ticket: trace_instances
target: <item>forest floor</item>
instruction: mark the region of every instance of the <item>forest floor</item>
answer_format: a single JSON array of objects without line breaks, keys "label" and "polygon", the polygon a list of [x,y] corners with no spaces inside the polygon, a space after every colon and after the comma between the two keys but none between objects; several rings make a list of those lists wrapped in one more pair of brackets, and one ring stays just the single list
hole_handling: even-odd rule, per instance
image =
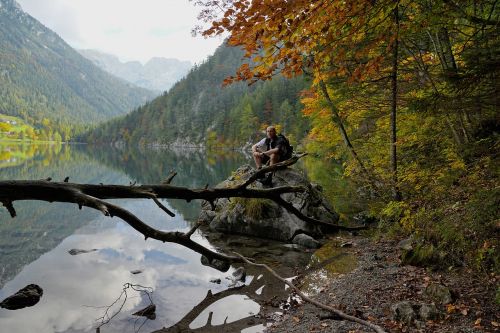
[{"label": "forest floor", "polygon": [[[500,332],[499,305],[494,301],[499,286],[500,276],[489,274],[480,275],[464,268],[438,271],[412,266],[402,266],[399,258],[400,250],[396,241],[376,241],[360,237],[355,237],[343,240],[353,244],[347,250],[358,257],[357,267],[349,273],[339,274],[335,278],[319,279],[318,292],[312,297],[316,300],[345,312],[381,326],[388,332],[465,332]],[[335,332],[342,333],[373,332],[368,328],[348,321],[331,319],[332,315],[308,303],[303,303],[291,307],[282,315],[280,319],[267,328],[266,332]],[[435,304],[440,316],[433,320],[422,320],[417,316],[408,324],[394,320],[392,306],[400,301],[409,301],[415,304]],[[451,291],[452,299],[451,303],[441,304],[430,299],[425,289],[432,284],[444,285]]]}]

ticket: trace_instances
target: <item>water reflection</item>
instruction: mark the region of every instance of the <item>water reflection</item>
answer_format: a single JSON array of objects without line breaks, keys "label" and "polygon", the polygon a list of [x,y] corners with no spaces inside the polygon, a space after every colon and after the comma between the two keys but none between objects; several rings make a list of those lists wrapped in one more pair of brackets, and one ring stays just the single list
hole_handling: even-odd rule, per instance
[{"label": "water reflection", "polygon": [[[261,309],[260,301],[284,292],[283,285],[270,277],[260,279],[252,278],[260,274],[255,268],[247,267],[247,285],[235,293],[227,290],[233,282],[227,279],[235,268],[225,273],[200,264],[200,255],[181,246],[152,240],[145,241],[143,237],[120,220],[107,218],[90,209],[79,211],[75,205],[31,202],[15,202],[19,216],[12,220],[4,208],[0,210],[0,300],[30,283],[38,283],[44,290],[44,296],[36,306],[16,311],[0,310],[0,327],[7,332],[90,332],[99,324],[94,321],[103,315],[105,308],[117,299],[125,282],[153,288],[153,300],[157,307],[157,320],[144,322],[141,333],[177,325],[189,314],[194,326],[204,324],[212,311],[212,324],[219,328],[222,317],[227,317],[233,327],[258,327],[263,322],[254,320],[251,315]],[[175,152],[138,150],[124,151],[84,146],[64,146],[18,147],[9,148],[9,153],[16,151],[16,163],[9,156],[9,162],[0,165],[0,179],[63,179],[68,175],[71,181],[87,183],[128,184],[135,181],[139,183],[157,183],[173,169],[179,173],[173,182],[177,185],[196,187],[217,183],[224,179],[240,164],[248,161],[241,155],[209,156],[194,150],[185,155]],[[290,251],[279,243],[218,234],[205,235],[200,231],[193,236],[196,241],[208,247],[239,251],[266,261],[286,276],[290,275],[293,267],[304,264],[308,258],[302,253]],[[114,202],[129,210],[154,227],[164,230],[187,230],[191,219],[197,217],[199,204],[176,201],[165,202],[166,206],[176,214],[175,218],[168,217],[150,200],[115,200]],[[131,294],[121,312],[110,324],[103,327],[101,332],[133,332],[137,321],[130,314],[148,305],[150,300],[138,294]],[[209,290],[212,294],[227,293],[226,297],[200,307],[195,307],[203,301]],[[98,249],[96,251],[73,256],[67,252],[71,249]],[[221,284],[210,283],[210,279],[221,279]],[[131,274],[138,269],[140,274]]]}]

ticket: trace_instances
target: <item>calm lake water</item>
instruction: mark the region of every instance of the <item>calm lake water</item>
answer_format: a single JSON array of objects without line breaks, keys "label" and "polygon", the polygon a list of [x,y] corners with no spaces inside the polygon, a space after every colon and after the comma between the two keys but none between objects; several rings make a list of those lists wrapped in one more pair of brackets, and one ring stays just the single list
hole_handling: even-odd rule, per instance
[{"label": "calm lake water", "polygon": [[[151,332],[165,327],[198,329],[202,331],[260,332],[267,320],[258,315],[264,306],[262,300],[285,295],[285,286],[263,272],[247,266],[247,283],[237,290],[226,291],[235,284],[229,278],[238,265],[224,272],[202,265],[198,254],[181,246],[152,240],[145,241],[143,237],[118,218],[110,218],[88,208],[79,211],[76,205],[29,201],[14,203],[18,216],[12,219],[4,207],[0,207],[0,301],[30,283],[39,284],[45,292],[39,303],[32,307],[14,311],[0,309],[0,332],[94,332],[106,310],[120,296],[125,282],[151,288],[153,302],[156,306],[156,320],[148,320],[130,315],[150,304],[148,295],[129,289],[121,312],[108,324],[100,328],[102,332]],[[0,144],[0,179],[43,179],[50,177],[55,181],[61,181],[69,175],[71,182],[99,184],[159,183],[172,170],[179,172],[172,184],[191,187],[213,186],[229,176],[239,165],[252,162],[246,156],[229,152],[224,156],[193,151],[143,150],[126,151],[104,147],[56,145],[24,145]],[[284,276],[292,276],[294,267],[306,267],[311,255],[291,249],[284,244],[235,236],[199,232],[192,237],[198,242],[213,249],[227,251],[236,250],[271,265]],[[200,202],[163,201],[177,216],[170,218],[150,200],[113,200],[160,230],[187,230],[198,217]],[[72,249],[97,250],[74,256],[67,252]],[[109,311],[110,317],[122,303],[123,297]],[[216,295],[202,303],[208,291]],[[204,327],[211,313],[211,325],[217,327]],[[221,284],[212,283],[210,279],[221,279]],[[136,270],[143,271],[138,274],[131,274]]]}]

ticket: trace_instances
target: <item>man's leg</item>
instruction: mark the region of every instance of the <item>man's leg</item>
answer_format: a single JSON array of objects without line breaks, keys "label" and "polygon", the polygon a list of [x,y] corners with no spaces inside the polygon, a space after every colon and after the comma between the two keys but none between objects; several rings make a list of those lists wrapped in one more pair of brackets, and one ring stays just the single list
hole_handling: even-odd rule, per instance
[{"label": "man's leg", "polygon": [[270,159],[270,165],[276,164],[276,163],[280,162],[280,155],[277,153],[273,154],[271,154]]},{"label": "man's leg", "polygon": [[262,160],[260,155],[259,154],[261,153],[256,152],[254,154],[253,152],[253,157],[257,168],[260,169],[262,166]]}]

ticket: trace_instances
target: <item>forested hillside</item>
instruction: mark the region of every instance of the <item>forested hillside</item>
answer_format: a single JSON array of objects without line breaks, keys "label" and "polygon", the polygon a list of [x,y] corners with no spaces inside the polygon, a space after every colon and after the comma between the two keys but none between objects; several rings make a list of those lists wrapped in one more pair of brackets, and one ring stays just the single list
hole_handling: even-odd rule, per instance
[{"label": "forested hillside", "polygon": [[[48,127],[52,129],[98,122],[122,114],[144,103],[153,97],[153,92],[136,87],[104,72],[65,43],[58,35],[24,12],[14,0],[0,0],[0,87],[0,114],[16,116],[33,125]],[[69,136],[70,130],[66,130]]]},{"label": "forested hillside", "polygon": [[282,125],[282,130],[295,142],[304,137],[308,128],[308,122],[301,113],[300,92],[310,85],[302,78],[288,80],[282,77],[276,77],[273,81],[262,82],[249,86],[243,83],[222,87],[223,80],[230,75],[242,64],[243,52],[236,48],[221,46],[206,62],[192,69],[187,76],[171,88],[168,92],[125,116],[111,121],[95,129],[86,139],[90,142],[122,142],[134,145],[149,143],[169,144],[175,142],[185,144],[198,144],[238,146],[259,136],[259,130],[270,124],[278,123]]}]

